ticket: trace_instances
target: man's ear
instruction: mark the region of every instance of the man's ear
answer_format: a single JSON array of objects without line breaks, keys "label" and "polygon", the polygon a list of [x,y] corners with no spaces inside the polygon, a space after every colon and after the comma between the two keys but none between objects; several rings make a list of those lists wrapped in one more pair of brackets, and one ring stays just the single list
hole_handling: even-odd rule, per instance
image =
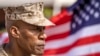
[{"label": "man's ear", "polygon": [[10,32],[12,36],[12,37],[17,38],[19,38],[20,33],[17,27],[15,26],[11,26],[10,28]]}]

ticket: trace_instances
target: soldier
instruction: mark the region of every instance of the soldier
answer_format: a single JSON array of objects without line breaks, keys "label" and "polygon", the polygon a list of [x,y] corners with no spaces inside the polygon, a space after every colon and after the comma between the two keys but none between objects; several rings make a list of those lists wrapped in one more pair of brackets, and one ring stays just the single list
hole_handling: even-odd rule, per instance
[{"label": "soldier", "polygon": [[5,21],[6,27],[9,37],[9,43],[5,44],[0,47],[0,56],[42,56],[42,55],[44,51],[45,40],[46,36],[44,32],[45,26],[47,26],[54,25],[54,24],[44,17],[43,12],[43,2],[37,2],[35,3],[28,3],[18,6],[14,7],[10,7],[4,8],[5,14]]}]

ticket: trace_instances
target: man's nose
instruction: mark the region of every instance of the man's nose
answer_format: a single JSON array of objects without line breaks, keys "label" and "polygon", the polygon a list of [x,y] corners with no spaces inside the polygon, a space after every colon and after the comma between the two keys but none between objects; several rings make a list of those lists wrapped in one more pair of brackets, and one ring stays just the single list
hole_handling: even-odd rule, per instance
[{"label": "man's nose", "polygon": [[39,38],[40,39],[45,40],[47,37],[48,36],[44,33],[40,33]]}]

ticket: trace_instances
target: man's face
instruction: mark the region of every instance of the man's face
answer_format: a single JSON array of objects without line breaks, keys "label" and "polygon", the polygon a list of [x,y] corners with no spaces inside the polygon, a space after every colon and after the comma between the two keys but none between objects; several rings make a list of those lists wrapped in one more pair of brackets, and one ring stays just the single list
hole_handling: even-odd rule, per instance
[{"label": "man's face", "polygon": [[20,33],[19,35],[19,39],[18,37],[17,42],[20,48],[22,48],[24,52],[26,51],[28,53],[36,54],[40,55],[43,54],[44,50],[44,47],[46,35],[45,36],[44,31],[45,27],[41,26],[36,26],[32,25],[22,22],[21,21],[20,26],[18,29]]}]

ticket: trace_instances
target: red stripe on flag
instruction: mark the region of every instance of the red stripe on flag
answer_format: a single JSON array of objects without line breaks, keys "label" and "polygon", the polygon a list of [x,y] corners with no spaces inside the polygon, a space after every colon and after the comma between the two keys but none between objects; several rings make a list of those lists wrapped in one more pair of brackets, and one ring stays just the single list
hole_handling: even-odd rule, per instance
[{"label": "red stripe on flag", "polygon": [[68,37],[70,34],[70,32],[66,32],[64,33],[63,33],[55,35],[50,36],[45,40],[48,41],[53,40],[62,39]]},{"label": "red stripe on flag", "polygon": [[69,21],[71,21],[72,15],[67,13],[70,13],[65,10],[59,14],[58,15],[53,17],[52,19],[51,17],[51,21],[55,23],[56,25],[60,25],[68,22]]},{"label": "red stripe on flag", "polygon": [[94,53],[94,54],[82,55],[80,56],[100,56],[100,53]]},{"label": "red stripe on flag", "polygon": [[85,37],[87,38],[80,39],[73,44],[69,46],[65,46],[60,48],[55,49],[51,49],[45,50],[45,55],[46,55],[59,54],[67,52],[71,49],[75,47],[84,45],[93,43],[98,42],[100,42],[100,35],[94,35],[96,36]]},{"label": "red stripe on flag", "polygon": [[2,42],[7,43],[9,42],[9,38],[4,38],[6,39]]}]

